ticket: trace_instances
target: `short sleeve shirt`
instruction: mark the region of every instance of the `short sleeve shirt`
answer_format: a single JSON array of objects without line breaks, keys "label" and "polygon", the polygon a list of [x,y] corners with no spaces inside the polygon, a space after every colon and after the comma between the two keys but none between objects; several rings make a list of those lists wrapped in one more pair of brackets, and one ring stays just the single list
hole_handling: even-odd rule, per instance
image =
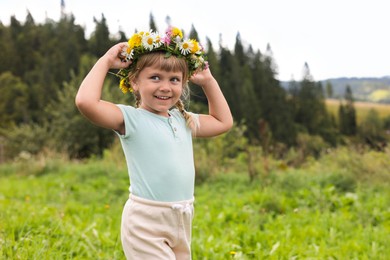
[{"label": "short sleeve shirt", "polygon": [[191,130],[186,125],[186,121],[180,112],[176,109],[169,111],[169,117],[161,116],[140,108],[135,108],[131,106],[118,105],[123,114],[125,127],[125,133],[119,136],[126,159],[130,181],[130,192],[137,196],[151,200],[162,201],[178,201],[192,199],[194,194],[194,186],[195,172],[193,155],[192,138]]}]

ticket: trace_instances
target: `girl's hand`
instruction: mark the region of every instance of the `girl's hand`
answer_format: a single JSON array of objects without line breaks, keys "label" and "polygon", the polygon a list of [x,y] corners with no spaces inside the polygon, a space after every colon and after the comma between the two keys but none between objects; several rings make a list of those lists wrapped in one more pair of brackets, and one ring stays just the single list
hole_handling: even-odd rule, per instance
[{"label": "girl's hand", "polygon": [[197,85],[202,87],[206,87],[209,83],[215,81],[215,80],[209,68],[207,68],[207,69],[195,72],[196,73],[192,75],[189,80],[193,83]]},{"label": "girl's hand", "polygon": [[124,49],[128,47],[128,45],[126,42],[122,42],[113,46],[103,55],[102,59],[105,59],[111,69],[120,69],[128,67],[131,63],[131,61],[123,61],[123,57],[121,57],[121,54]]}]

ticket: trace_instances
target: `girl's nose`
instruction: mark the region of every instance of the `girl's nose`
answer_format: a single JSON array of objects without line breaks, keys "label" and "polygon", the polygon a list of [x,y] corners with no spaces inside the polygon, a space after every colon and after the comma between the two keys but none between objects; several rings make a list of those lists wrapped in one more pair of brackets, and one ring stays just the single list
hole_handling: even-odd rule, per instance
[{"label": "girl's nose", "polygon": [[160,91],[168,92],[171,91],[171,88],[169,80],[168,82],[166,81],[162,81],[160,87],[159,86]]}]

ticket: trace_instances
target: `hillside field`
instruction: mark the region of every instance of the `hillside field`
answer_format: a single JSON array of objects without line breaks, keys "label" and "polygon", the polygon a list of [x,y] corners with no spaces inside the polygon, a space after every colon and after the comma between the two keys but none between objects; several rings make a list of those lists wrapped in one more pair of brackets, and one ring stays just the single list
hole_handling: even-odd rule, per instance
[{"label": "hillside field", "polygon": [[[381,118],[389,117],[390,115],[390,104],[385,104],[366,102],[354,102],[354,106],[356,110],[357,114],[357,119],[358,123],[365,118],[370,110],[371,109],[372,109],[376,110]],[[332,114],[337,118],[338,118],[338,111],[340,103],[340,101],[339,100],[331,99],[327,99],[326,104],[328,111]]]}]

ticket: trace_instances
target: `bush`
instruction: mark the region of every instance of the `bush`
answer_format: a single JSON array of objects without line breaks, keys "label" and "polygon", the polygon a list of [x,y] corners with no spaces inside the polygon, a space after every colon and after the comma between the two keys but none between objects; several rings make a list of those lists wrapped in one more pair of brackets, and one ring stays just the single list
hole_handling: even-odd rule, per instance
[{"label": "bush", "polygon": [[234,126],[231,131],[220,136],[207,139],[202,139],[200,138],[194,139],[194,151],[196,174],[196,179],[199,184],[218,172],[224,172],[233,170],[237,167],[241,167],[246,164],[237,158],[243,158],[242,154],[244,154],[248,141],[244,134],[246,128],[242,125],[239,126]]}]

